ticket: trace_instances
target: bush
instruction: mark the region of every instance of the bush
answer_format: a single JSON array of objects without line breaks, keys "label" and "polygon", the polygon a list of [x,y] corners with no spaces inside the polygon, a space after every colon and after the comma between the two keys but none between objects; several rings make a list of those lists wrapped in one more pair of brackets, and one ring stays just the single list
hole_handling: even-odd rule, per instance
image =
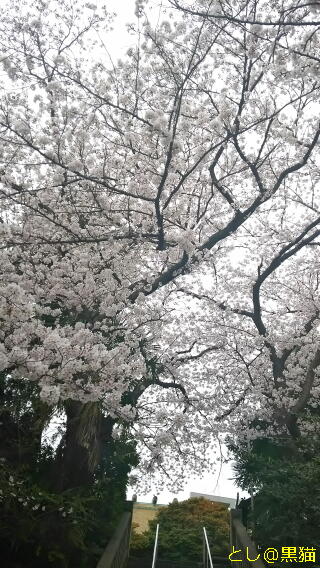
[{"label": "bush", "polygon": [[173,502],[166,507],[159,508],[156,518],[149,522],[149,530],[141,535],[133,534],[131,550],[134,555],[141,555],[153,549],[157,522],[160,526],[159,533],[159,557],[167,560],[178,561],[191,561],[200,562],[202,558],[203,542],[203,527],[206,526],[211,552],[214,556],[227,556],[229,543],[229,514],[227,508],[222,504],[213,503],[203,498],[192,498],[181,502]]}]

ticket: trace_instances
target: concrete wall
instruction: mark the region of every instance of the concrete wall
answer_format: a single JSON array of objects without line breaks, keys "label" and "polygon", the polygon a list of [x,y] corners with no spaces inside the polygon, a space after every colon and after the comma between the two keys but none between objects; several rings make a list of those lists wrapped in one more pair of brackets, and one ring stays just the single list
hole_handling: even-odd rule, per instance
[{"label": "concrete wall", "polygon": [[213,502],[221,504],[226,504],[224,505],[229,506],[233,509],[236,505],[236,499],[228,497],[224,497],[207,494],[200,493],[196,492],[191,492],[190,494],[190,498],[195,497],[202,497]]}]

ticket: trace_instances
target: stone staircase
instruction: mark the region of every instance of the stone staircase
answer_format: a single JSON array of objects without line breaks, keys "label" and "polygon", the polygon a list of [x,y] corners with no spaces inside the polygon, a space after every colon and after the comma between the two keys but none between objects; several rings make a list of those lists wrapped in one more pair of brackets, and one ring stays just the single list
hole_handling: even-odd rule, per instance
[{"label": "stone staircase", "polygon": [[[132,557],[128,557],[131,528],[131,512],[124,512],[118,526],[98,562],[97,568],[151,568],[153,555],[147,556],[143,558]],[[250,554],[250,558],[257,558],[257,560],[248,561],[244,561],[241,568],[265,568],[264,564],[258,556],[256,545],[250,538],[242,521],[241,511],[237,509],[230,512],[230,524],[231,540],[230,551],[234,547],[240,550],[248,550]],[[203,527],[204,544],[203,551],[204,555],[203,562],[176,562],[162,559],[157,557],[158,543],[158,533],[159,525],[157,525],[157,529],[154,548],[154,554],[156,558],[156,568],[202,568],[212,566],[212,568],[234,568],[228,558],[216,557],[211,555],[210,548],[205,527]]]},{"label": "stone staircase", "polygon": [[[157,559],[156,568],[203,568],[203,562],[186,562],[180,563],[172,561]],[[136,558],[130,557],[126,568],[151,568],[152,564],[152,558]],[[213,568],[228,568],[229,564],[230,564],[227,558],[224,563],[217,563],[213,562]]]},{"label": "stone staircase", "polygon": [[[194,563],[174,563],[170,561],[164,561],[158,560],[156,564],[157,568],[202,568],[202,564]],[[152,564],[152,559],[141,559],[135,558],[137,559],[129,559],[127,566],[127,568],[151,568]]]},{"label": "stone staircase", "polygon": [[[198,564],[192,563],[174,563],[170,561],[162,561],[158,559],[156,564],[157,568],[199,568],[203,566]],[[130,558],[126,568],[151,568],[152,564],[152,558],[148,559]]]}]

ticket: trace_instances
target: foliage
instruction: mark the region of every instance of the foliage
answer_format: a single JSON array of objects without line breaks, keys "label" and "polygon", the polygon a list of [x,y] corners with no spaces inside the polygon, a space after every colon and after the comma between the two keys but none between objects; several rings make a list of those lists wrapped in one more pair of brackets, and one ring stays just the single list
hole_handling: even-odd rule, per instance
[{"label": "foliage", "polygon": [[1,506],[0,510],[1,518],[1,549],[8,566],[13,559],[12,548],[15,552],[14,557],[15,562],[23,562],[23,566],[40,566],[53,564],[55,566],[69,566],[72,558],[80,564],[80,559],[90,565],[90,551],[86,542],[87,531],[93,528],[94,498],[79,494],[59,495],[46,491],[40,486],[33,483],[24,471],[11,470],[3,464],[1,468]]},{"label": "foliage", "polygon": [[124,508],[128,473],[136,461],[135,445],[124,435],[118,439],[104,440],[103,456],[96,469],[93,483],[58,491],[55,476],[62,477],[63,459],[57,457],[58,451],[41,440],[41,435],[53,410],[41,401],[37,384],[26,381],[16,380],[3,376],[0,384],[2,393],[0,413],[2,428],[0,440],[1,463],[0,472],[0,514],[2,559],[6,566],[22,566],[26,568],[44,568],[48,566],[66,568],[95,566],[113,531]]},{"label": "foliage", "polygon": [[308,438],[299,441],[294,449],[283,442],[278,444],[273,440],[256,440],[250,449],[241,448],[236,451],[236,480],[243,489],[250,490],[255,493],[254,502],[254,512],[251,516],[256,541],[265,547],[272,546],[280,548],[285,545],[300,546],[318,546],[318,528],[320,524],[320,502],[319,479],[320,472],[319,443]]},{"label": "foliage", "polygon": [[149,530],[140,535],[135,534],[132,541],[131,548],[133,554],[139,555],[142,551],[151,550],[154,543],[157,522],[160,526],[159,551],[159,557],[174,561],[189,561],[201,562],[203,550],[203,527],[206,527],[211,553],[215,556],[227,556],[229,544],[229,514],[225,505],[211,502],[203,498],[191,498],[185,501],[171,503],[166,507],[159,507],[156,518],[149,522]]},{"label": "foliage", "polygon": [[[120,459],[112,464],[112,478],[104,477],[90,486],[58,493],[46,489],[46,480],[39,480],[35,483],[31,472],[24,469],[10,468],[6,463],[2,464],[0,471],[0,491],[1,547],[3,559],[7,553],[6,563],[9,568],[11,561],[22,562],[21,566],[28,568],[49,566],[74,567],[95,566],[116,526],[124,507],[127,472],[130,467],[130,463],[126,455],[125,468]],[[121,453],[123,446],[118,443],[115,448]]]},{"label": "foliage", "polygon": [[142,533],[137,531],[138,524],[133,522],[131,529],[130,552],[131,556],[143,556],[151,553],[153,549],[154,544],[154,540],[151,536],[150,531],[146,531]]}]

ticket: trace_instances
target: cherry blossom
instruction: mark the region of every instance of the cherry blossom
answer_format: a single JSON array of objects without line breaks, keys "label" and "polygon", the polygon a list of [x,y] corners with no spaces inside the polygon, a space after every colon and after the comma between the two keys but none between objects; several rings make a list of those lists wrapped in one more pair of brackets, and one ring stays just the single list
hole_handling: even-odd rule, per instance
[{"label": "cherry blossom", "polygon": [[122,60],[109,66],[102,46],[112,20],[101,5],[37,0],[23,4],[14,2],[0,24],[1,65],[4,77],[0,110],[1,155],[0,160],[1,255],[0,284],[1,328],[0,369],[16,379],[38,381],[43,399],[54,406],[59,400],[98,401],[115,421],[114,434],[129,422],[142,448],[141,468],[148,472],[163,470],[168,460],[174,459],[173,483],[189,472],[212,466],[211,446],[226,435],[256,436],[250,425],[255,416],[269,423],[267,434],[280,429],[286,435],[299,436],[319,397],[319,221],[319,71],[318,2],[271,2],[168,1],[159,23],[151,24],[147,2],[136,2],[136,22],[131,27],[133,45]]}]

